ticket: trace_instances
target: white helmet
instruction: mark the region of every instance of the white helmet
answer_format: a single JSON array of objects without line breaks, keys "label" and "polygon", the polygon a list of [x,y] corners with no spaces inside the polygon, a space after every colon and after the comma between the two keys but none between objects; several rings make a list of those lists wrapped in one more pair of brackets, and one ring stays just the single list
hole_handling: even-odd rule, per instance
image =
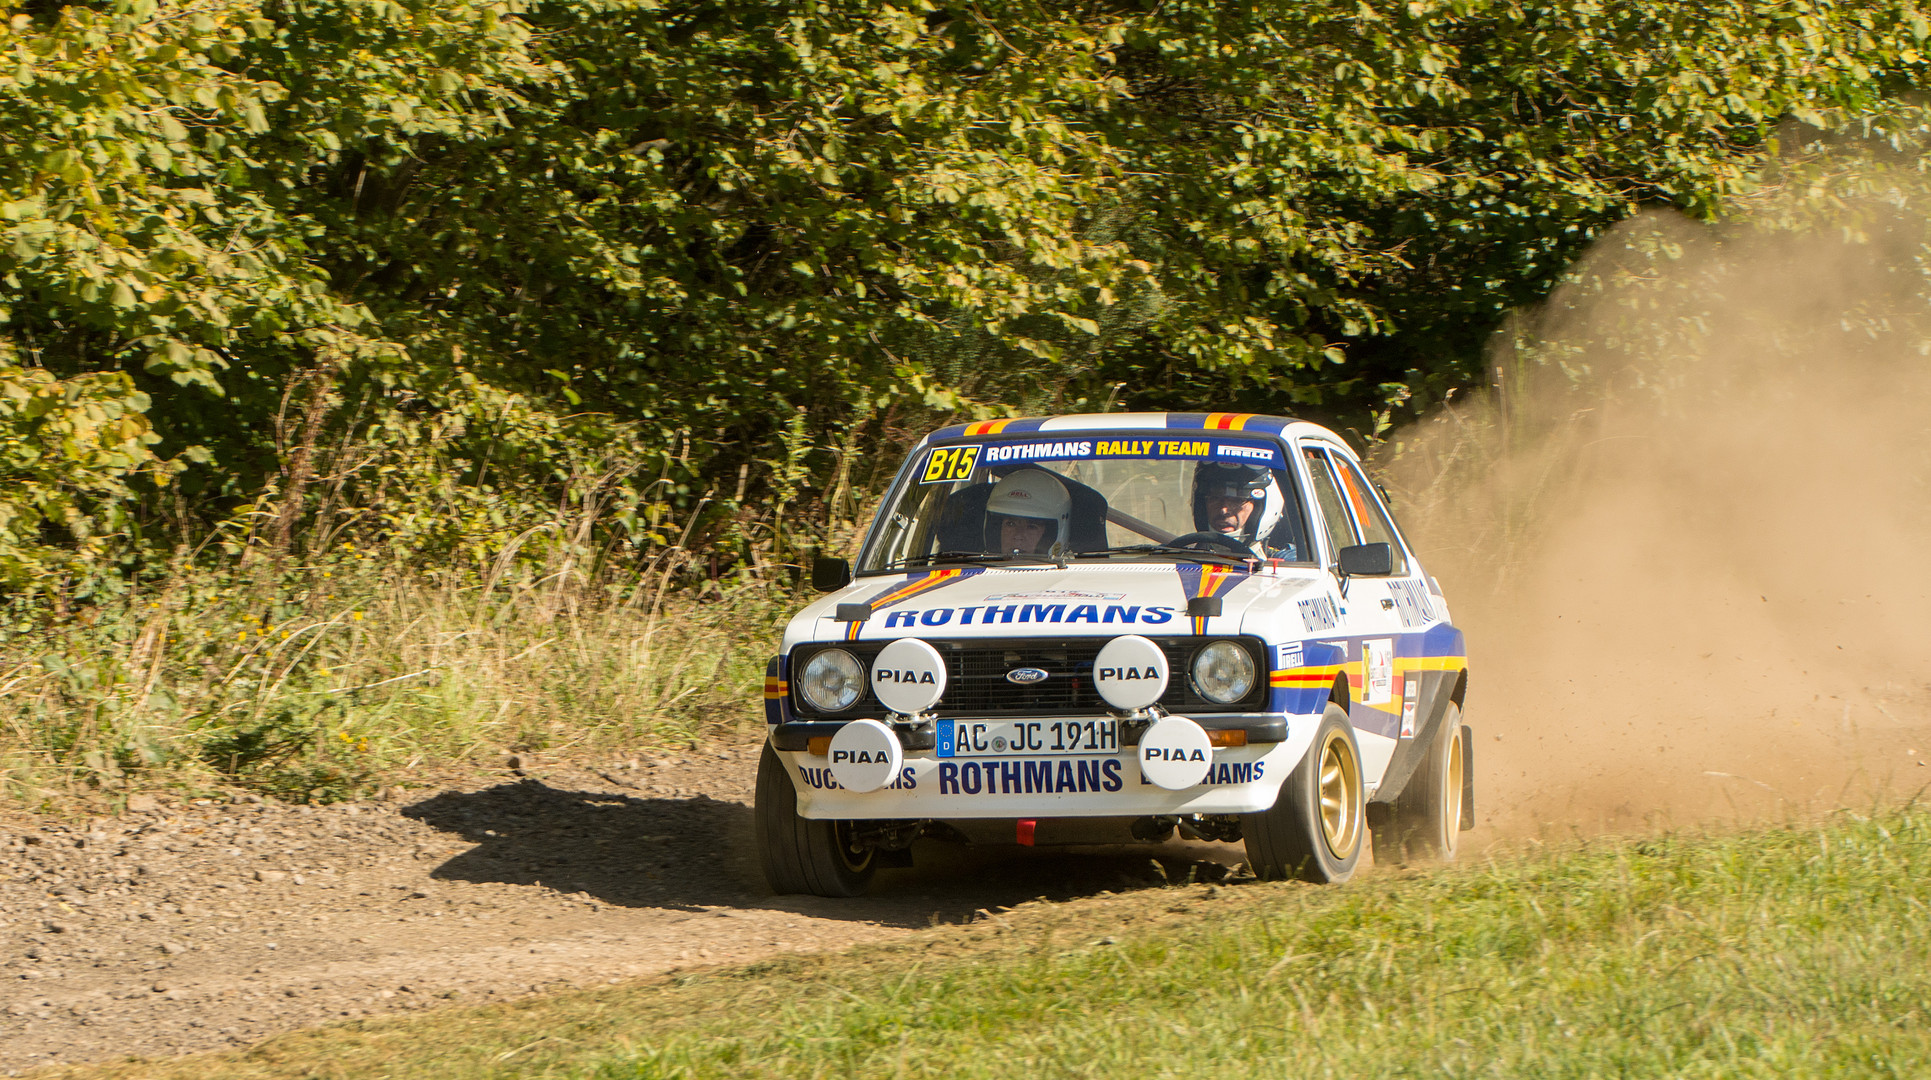
[{"label": "white helmet", "polygon": [[1028,468],[1011,473],[999,480],[990,493],[986,504],[985,537],[987,550],[997,550],[999,542],[999,521],[1007,516],[1046,520],[1050,526],[1041,543],[1047,549],[1068,535],[1071,499],[1065,486],[1050,473],[1036,468]]},{"label": "white helmet", "polygon": [[1203,531],[1209,529],[1206,507],[1206,499],[1217,496],[1248,499],[1256,503],[1255,511],[1237,537],[1265,555],[1265,544],[1286,514],[1287,504],[1274,473],[1261,466],[1244,463],[1206,462],[1195,468],[1192,505],[1195,528]]}]

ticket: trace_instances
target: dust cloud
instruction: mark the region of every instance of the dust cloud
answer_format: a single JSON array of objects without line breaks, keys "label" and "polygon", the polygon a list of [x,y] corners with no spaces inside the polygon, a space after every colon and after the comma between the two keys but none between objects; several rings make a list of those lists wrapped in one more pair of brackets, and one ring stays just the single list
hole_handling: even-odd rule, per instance
[{"label": "dust cloud", "polygon": [[1494,392],[1449,405],[1395,441],[1382,464],[1428,568],[1442,583],[1469,644],[1480,825],[1500,836],[1614,832],[1799,817],[1906,801],[1931,782],[1931,571],[1925,549],[1931,534],[1931,325],[1922,224],[1870,213],[1854,228],[1799,232],[1746,223],[1718,229],[1662,216],[1635,221],[1601,242],[1539,316],[1497,335]]}]

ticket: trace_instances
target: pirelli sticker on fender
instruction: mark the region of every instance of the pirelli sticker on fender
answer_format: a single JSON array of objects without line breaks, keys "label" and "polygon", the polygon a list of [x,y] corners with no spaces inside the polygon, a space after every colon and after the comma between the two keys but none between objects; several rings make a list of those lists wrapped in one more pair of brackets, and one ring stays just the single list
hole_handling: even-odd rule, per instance
[{"label": "pirelli sticker on fender", "polygon": [[937,446],[931,452],[919,483],[926,484],[967,480],[971,478],[978,462],[981,445]]}]

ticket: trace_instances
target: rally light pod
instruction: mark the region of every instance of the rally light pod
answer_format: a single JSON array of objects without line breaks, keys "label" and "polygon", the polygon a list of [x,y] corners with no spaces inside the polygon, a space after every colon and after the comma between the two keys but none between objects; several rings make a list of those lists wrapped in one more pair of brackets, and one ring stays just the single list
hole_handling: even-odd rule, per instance
[{"label": "rally light pod", "polygon": [[897,736],[884,724],[874,719],[860,719],[845,724],[832,736],[829,747],[830,771],[840,786],[857,794],[875,791],[891,782],[903,766],[903,751]]},{"label": "rally light pod", "polygon": [[1196,786],[1204,779],[1212,763],[1213,755],[1210,736],[1199,724],[1186,717],[1166,716],[1153,723],[1141,737],[1138,754],[1141,771],[1147,780],[1166,790],[1180,791]]},{"label": "rally light pod", "polygon": [[1095,689],[1106,702],[1121,711],[1136,712],[1156,703],[1167,689],[1170,674],[1168,660],[1163,650],[1147,637],[1126,634],[1109,641],[1095,657],[1093,673]]},{"label": "rally light pod", "polygon": [[926,711],[939,701],[947,685],[947,671],[942,657],[932,645],[917,638],[901,638],[890,643],[878,654],[871,667],[871,687],[878,701],[894,713],[912,716]]}]

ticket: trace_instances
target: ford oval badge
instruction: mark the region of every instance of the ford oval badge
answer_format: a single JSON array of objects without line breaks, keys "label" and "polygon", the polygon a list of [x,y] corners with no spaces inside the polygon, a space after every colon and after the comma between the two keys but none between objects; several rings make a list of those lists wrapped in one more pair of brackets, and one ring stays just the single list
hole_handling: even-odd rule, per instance
[{"label": "ford oval badge", "polygon": [[1010,682],[1023,685],[1041,682],[1049,677],[1047,672],[1038,668],[1022,667],[1007,672],[1006,679]]}]

